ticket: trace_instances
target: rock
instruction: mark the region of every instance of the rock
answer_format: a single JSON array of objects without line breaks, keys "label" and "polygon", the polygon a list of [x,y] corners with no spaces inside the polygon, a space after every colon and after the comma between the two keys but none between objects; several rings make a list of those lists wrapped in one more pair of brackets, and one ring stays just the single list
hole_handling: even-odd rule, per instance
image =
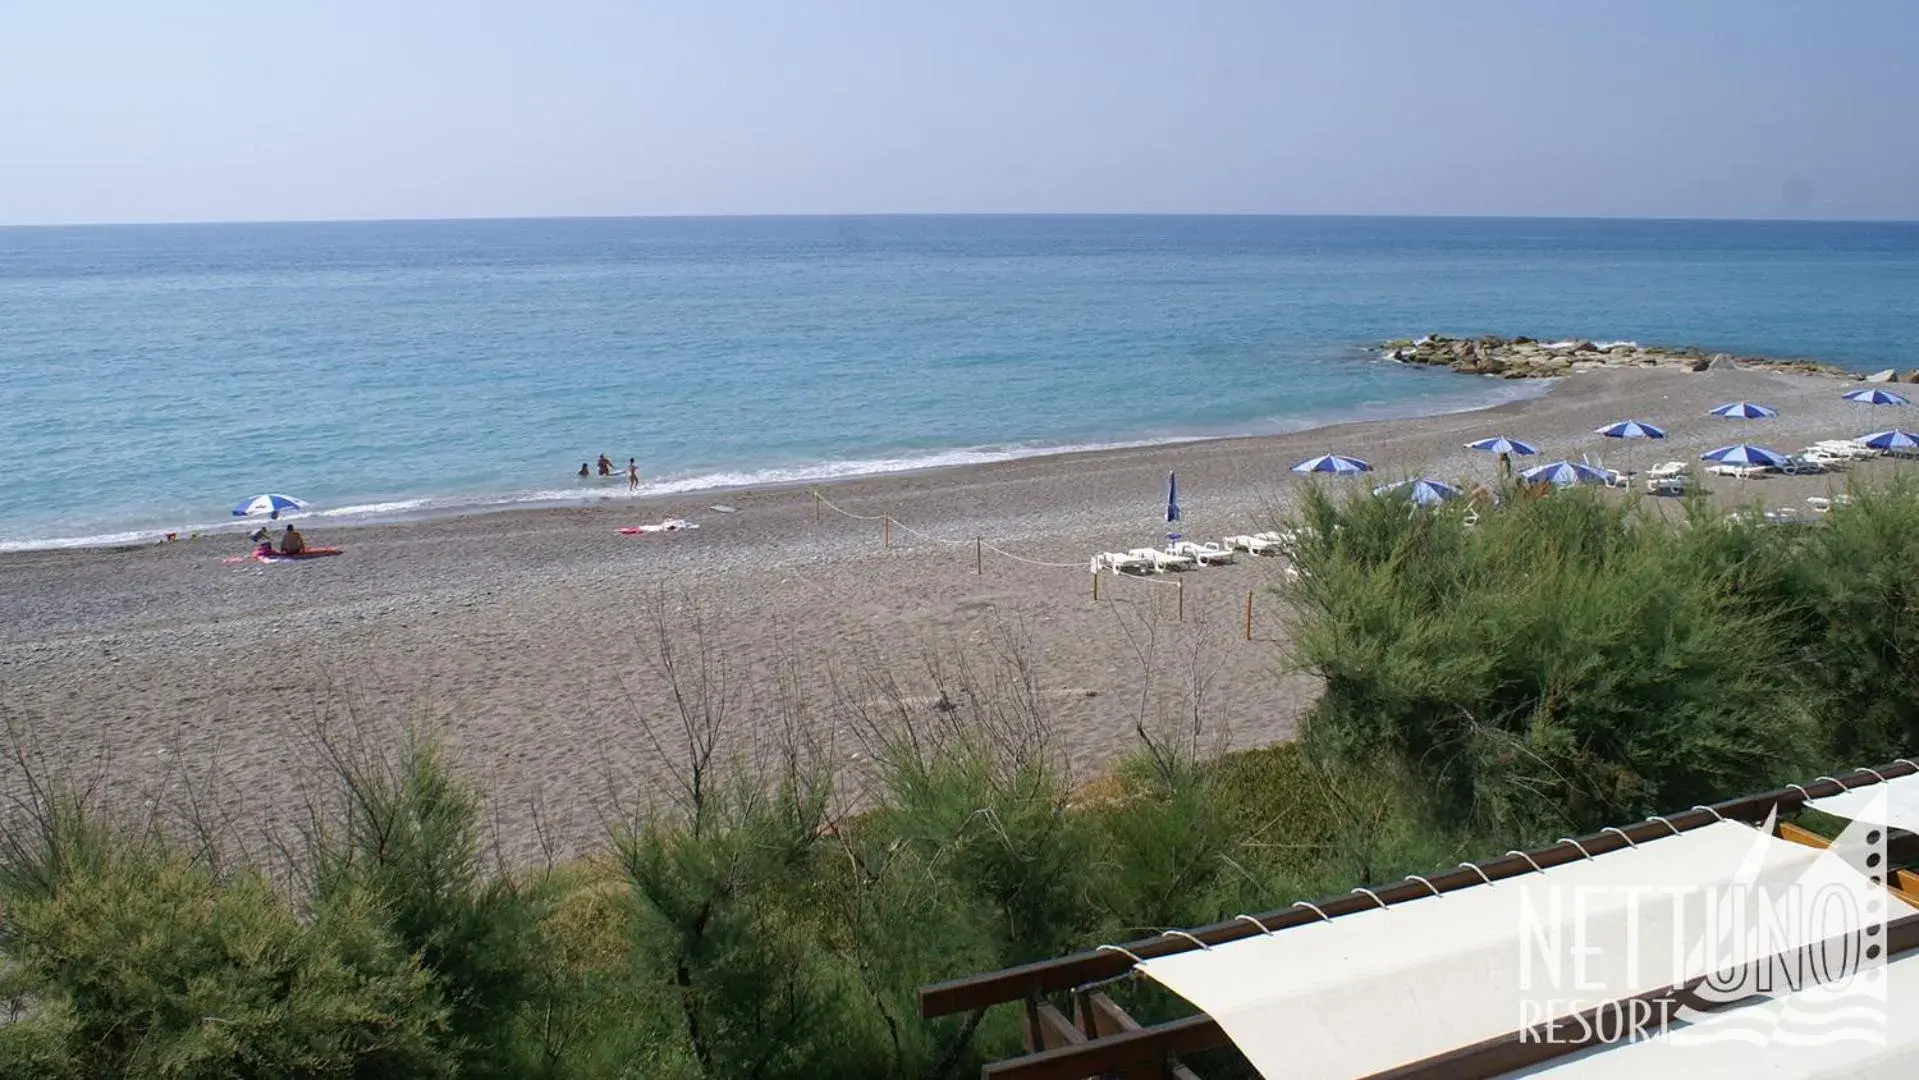
[{"label": "rock", "polygon": [[1514,346],[1530,345],[1535,343],[1535,339],[1523,336],[1512,338],[1510,343]]},{"label": "rock", "polygon": [[1864,381],[1875,383],[1889,383],[1897,380],[1897,370],[1888,368],[1867,376]]},{"label": "rock", "polygon": [[1704,372],[1710,369],[1712,361],[1705,358],[1694,358],[1687,362],[1692,372]]},{"label": "rock", "polygon": [[1478,359],[1475,369],[1477,373],[1485,375],[1493,375],[1502,374],[1510,367],[1506,361],[1496,356],[1488,355],[1483,355]]}]

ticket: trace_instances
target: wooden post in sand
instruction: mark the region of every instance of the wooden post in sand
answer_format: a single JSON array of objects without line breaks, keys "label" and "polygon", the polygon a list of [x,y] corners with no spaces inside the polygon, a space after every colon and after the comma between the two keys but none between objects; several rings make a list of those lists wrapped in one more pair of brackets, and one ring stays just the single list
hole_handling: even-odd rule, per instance
[{"label": "wooden post in sand", "polygon": [[1099,575],[1096,568],[1092,574],[1092,598],[1096,603],[1099,598]]},{"label": "wooden post in sand", "polygon": [[883,516],[883,550],[890,550],[890,515],[888,516]]},{"label": "wooden post in sand", "polygon": [[820,523],[821,517],[821,497],[816,488],[812,493],[813,495],[813,520],[816,525]]},{"label": "wooden post in sand", "polygon": [[1177,620],[1183,623],[1183,581],[1176,582],[1177,606]]},{"label": "wooden post in sand", "polygon": [[983,538],[976,538],[976,576],[983,576]]},{"label": "wooden post in sand", "polygon": [[1249,589],[1247,594],[1245,614],[1245,640],[1251,641],[1252,637],[1254,590]]}]

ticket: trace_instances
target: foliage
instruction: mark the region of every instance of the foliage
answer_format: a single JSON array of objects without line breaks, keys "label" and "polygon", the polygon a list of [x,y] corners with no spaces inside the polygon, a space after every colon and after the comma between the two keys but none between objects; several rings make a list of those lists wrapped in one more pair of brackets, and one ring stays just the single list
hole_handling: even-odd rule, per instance
[{"label": "foliage", "polygon": [[[1577,492],[1507,503],[1470,526],[1454,511],[1413,511],[1396,500],[1307,498],[1293,661],[1321,675],[1325,690],[1296,742],[1228,754],[1209,753],[1208,636],[1137,615],[1125,626],[1140,659],[1136,752],[1092,784],[1075,784],[1054,734],[1056,701],[1015,633],[982,662],[934,657],[911,679],[869,662],[854,680],[836,680],[830,716],[811,715],[792,682],[769,708],[742,700],[711,640],[675,645],[665,635],[700,619],[660,608],[651,662],[676,702],[663,727],[640,726],[665,768],[664,804],[630,815],[603,850],[577,863],[512,873],[485,858],[485,803],[428,737],[385,750],[324,733],[318,741],[337,802],[316,808],[302,891],[275,891],[261,870],[145,824],[107,819],[98,796],[34,768],[16,729],[0,839],[0,1076],[776,1078],[845,1075],[955,1079],[1019,1048],[1018,1009],[922,1021],[915,989],[944,978],[1267,910],[1534,842],[1911,751],[1919,744],[1919,496],[1897,486],[1868,492],[1815,528],[1728,524],[1698,504],[1671,522]],[[852,730],[870,771],[851,786],[799,732]],[[1143,980],[1106,988],[1144,1021],[1178,1015],[1186,1006]],[[725,753],[741,719],[780,744],[774,767]]]},{"label": "foliage", "polygon": [[1909,531],[1919,507],[1905,491],[1860,494],[1857,505],[1812,528],[1725,522],[1695,503],[1684,521],[1667,521],[1577,490],[1537,499],[1513,499],[1471,527],[1458,512],[1411,512],[1389,500],[1309,497],[1304,518],[1311,531],[1300,555],[1298,661],[1325,678],[1325,693],[1306,726],[1308,743],[1342,761],[1386,756],[1427,781],[1440,818],[1520,839],[1555,830],[1582,830],[1752,789],[1912,744],[1914,711],[1908,568],[1919,555]]}]

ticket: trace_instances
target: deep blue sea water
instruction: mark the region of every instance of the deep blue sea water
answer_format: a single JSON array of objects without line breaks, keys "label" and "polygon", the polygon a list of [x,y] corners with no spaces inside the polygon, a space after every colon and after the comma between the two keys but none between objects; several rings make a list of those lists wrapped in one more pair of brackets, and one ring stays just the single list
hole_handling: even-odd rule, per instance
[{"label": "deep blue sea water", "polygon": [[1377,362],[1374,345],[1388,337],[1489,332],[1698,344],[1713,350],[1817,357],[1867,369],[1919,363],[1919,225],[1491,219],[1183,217],[912,217],[900,218],[556,220],[0,229],[0,548],[207,526],[253,492],[287,491],[341,517],[624,493],[624,485],[579,484],[572,473],[599,454],[640,460],[649,494],[980,460],[1047,449],[1278,430],[1347,417],[1429,412],[1484,403],[1516,386]]}]

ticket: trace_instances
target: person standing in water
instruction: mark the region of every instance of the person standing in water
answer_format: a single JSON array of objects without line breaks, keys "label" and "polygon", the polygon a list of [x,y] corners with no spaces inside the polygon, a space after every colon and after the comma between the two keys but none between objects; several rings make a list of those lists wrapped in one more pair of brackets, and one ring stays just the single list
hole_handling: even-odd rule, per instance
[{"label": "person standing in water", "polygon": [[589,465],[583,462],[577,475],[580,478],[585,479],[590,477]]},{"label": "person standing in water", "polygon": [[603,454],[598,457],[598,474],[603,477],[612,475],[613,464],[610,458]]},{"label": "person standing in water", "polygon": [[629,458],[629,463],[627,467],[627,471],[628,487],[629,491],[636,491],[640,482],[639,472],[635,458]]}]

